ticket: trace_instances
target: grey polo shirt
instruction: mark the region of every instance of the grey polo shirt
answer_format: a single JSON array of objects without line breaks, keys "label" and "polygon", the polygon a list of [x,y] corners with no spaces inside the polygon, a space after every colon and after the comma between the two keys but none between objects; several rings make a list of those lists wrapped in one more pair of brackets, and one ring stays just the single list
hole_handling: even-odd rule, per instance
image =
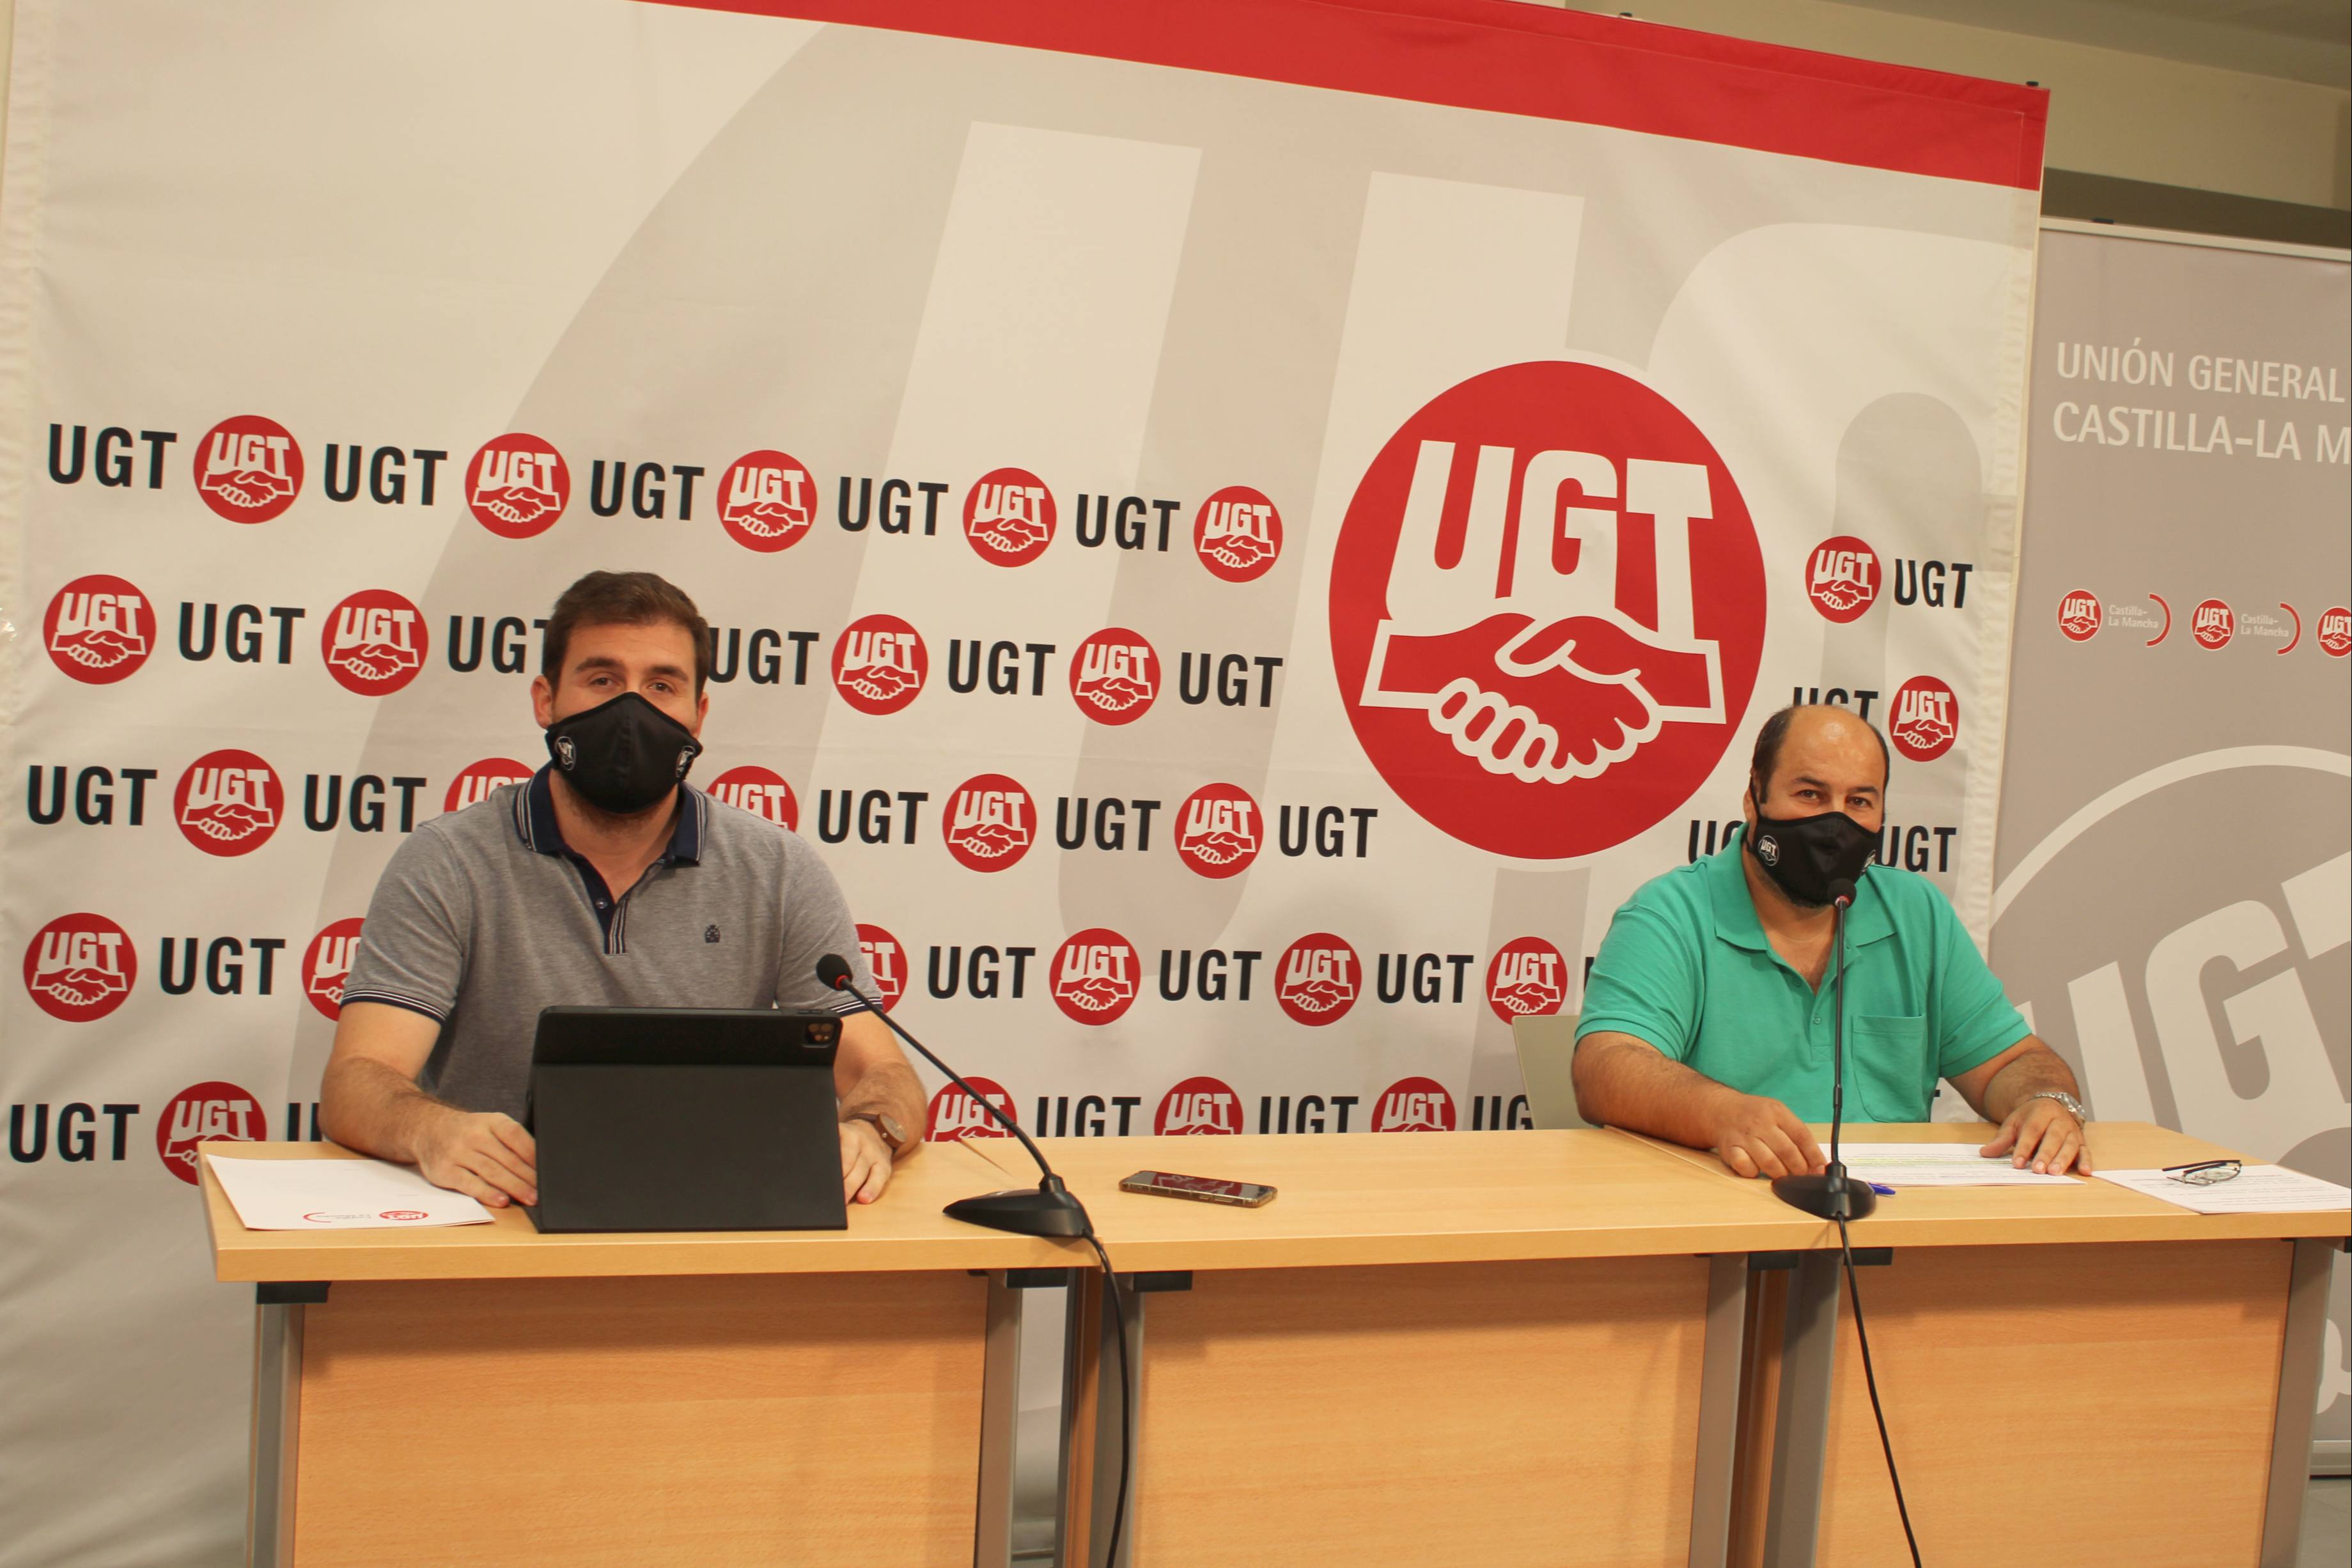
[{"label": "grey polo shirt", "polygon": [[682,810],[666,851],[632,888],[614,893],[588,862],[564,844],[554,813],[549,771],[544,768],[528,783],[506,786],[474,806],[428,821],[393,855],[372,900],[341,1001],[397,1005],[439,1020],[442,1031],[418,1082],[446,1101],[467,1109],[524,1115],[532,1041],[541,1009],[557,1005],[843,1009],[845,999],[815,980],[814,966],[829,951],[848,959],[862,990],[873,987],[848,909],[830,872],[799,834],[681,785]]}]

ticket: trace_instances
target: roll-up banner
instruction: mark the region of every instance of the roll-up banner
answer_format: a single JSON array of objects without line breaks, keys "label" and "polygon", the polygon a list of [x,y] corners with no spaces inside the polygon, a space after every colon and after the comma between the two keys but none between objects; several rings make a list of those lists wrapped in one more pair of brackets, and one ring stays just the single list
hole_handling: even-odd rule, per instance
[{"label": "roll-up banner", "polygon": [[[1634,885],[1722,842],[1756,722],[1795,695],[1848,702],[1887,728],[1898,755],[1887,858],[1937,880],[1980,937],[1990,910],[2043,94],[1489,0],[1018,0],[655,5],[605,0],[18,1],[0,238],[2,947],[22,971],[0,1001],[0,1088],[10,1132],[0,1248],[0,1564],[227,1562],[239,1535],[250,1301],[210,1281],[192,1180],[201,1139],[314,1136],[318,1080],[373,884],[403,838],[541,761],[526,695],[548,607],[585,570],[655,569],[691,592],[718,630],[699,787],[811,839],[845,885],[891,1005],[1039,1134],[1366,1134],[1525,1125],[1508,1020],[1579,1007],[1584,963]],[[933,1134],[973,1130],[974,1107],[943,1096]]]},{"label": "roll-up banner", "polygon": [[[1990,957],[2041,1035],[2076,1065],[2095,1116],[2159,1123],[2343,1184],[2352,1159],[2352,269],[2342,254],[2050,224],[2042,234],[2035,335],[2027,510]],[[2344,1260],[2338,1259],[2317,1402],[2321,1462],[2340,1471],[2352,1416]]]}]

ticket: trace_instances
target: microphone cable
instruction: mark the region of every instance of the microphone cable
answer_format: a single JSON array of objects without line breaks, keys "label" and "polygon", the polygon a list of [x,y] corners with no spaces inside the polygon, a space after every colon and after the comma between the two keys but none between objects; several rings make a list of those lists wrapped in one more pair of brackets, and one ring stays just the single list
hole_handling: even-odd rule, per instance
[{"label": "microphone cable", "polygon": [[1835,1217],[1841,1238],[1841,1252],[1871,1405],[1913,1568],[1921,1568],[1921,1556],[1908,1511],[1876,1385],[1846,1219],[1843,1215]]},{"label": "microphone cable", "polygon": [[1105,1290],[1113,1311],[1121,1387],[1120,1419],[1120,1469],[1113,1511],[1102,1568],[1118,1568],[1120,1542],[1131,1472],[1133,1449],[1133,1406],[1138,1392],[1129,1364],[1127,1322],[1121,1286],[1105,1249],[1093,1232],[1090,1217],[1085,1238],[1101,1260]]}]

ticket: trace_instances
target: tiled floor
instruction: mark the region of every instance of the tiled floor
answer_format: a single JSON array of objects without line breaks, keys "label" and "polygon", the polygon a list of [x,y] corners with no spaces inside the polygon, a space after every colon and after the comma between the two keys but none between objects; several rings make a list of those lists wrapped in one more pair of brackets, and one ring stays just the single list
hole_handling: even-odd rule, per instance
[{"label": "tiled floor", "polygon": [[2313,1479],[2305,1497],[2298,1559],[2300,1568],[2339,1568],[2352,1558],[2352,1478]]}]

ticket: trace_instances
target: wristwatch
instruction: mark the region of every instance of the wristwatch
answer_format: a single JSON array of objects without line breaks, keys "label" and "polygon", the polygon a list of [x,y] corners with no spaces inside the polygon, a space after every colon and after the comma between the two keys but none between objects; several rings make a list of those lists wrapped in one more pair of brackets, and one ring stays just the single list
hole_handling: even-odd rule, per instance
[{"label": "wristwatch", "polygon": [[2081,1102],[2073,1095],[2063,1091],[2044,1090],[2027,1095],[2026,1101],[2042,1098],[2054,1100],[2080,1123],[2087,1124],[2089,1119],[2086,1109]]},{"label": "wristwatch", "polygon": [[885,1113],[857,1113],[843,1119],[866,1122],[873,1125],[894,1159],[911,1141],[895,1118]]}]

